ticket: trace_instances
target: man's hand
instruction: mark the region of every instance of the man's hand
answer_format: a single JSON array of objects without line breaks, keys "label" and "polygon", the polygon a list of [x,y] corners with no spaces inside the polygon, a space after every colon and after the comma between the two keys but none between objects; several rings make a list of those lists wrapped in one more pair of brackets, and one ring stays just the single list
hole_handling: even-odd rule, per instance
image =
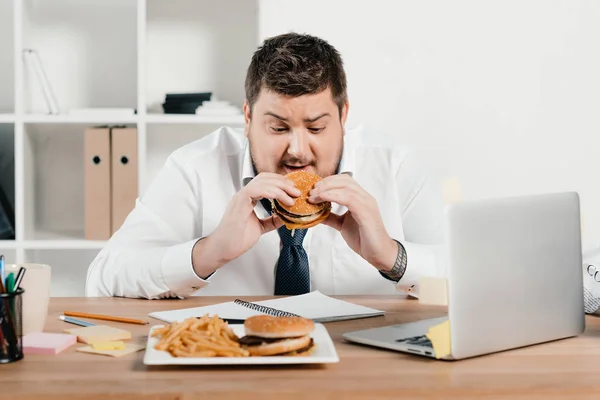
[{"label": "man's hand", "polygon": [[385,272],[391,270],[397,257],[398,249],[397,243],[388,235],[380,215],[376,199],[368,193],[351,177],[345,174],[329,176],[318,182],[309,194],[309,202],[314,203],[325,201],[333,202],[347,207],[348,211],[342,215],[331,213],[323,223],[341,232],[342,236],[350,248],[379,270]]},{"label": "man's hand", "polygon": [[301,194],[292,181],[285,178],[281,175],[273,173],[260,173],[256,177],[234,196],[228,206],[220,223],[213,233],[196,243],[193,250],[192,262],[196,273],[202,277],[206,277],[226,263],[242,255],[256,243],[262,234],[269,232],[282,226],[282,222],[276,215],[260,220],[253,210],[257,202],[264,198],[269,199],[276,199],[284,204],[293,205],[294,201],[292,197],[296,197]]}]

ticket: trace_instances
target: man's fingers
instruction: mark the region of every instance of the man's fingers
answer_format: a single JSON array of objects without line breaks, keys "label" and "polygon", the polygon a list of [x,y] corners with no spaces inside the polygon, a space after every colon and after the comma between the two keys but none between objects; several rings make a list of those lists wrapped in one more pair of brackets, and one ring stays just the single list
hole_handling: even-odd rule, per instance
[{"label": "man's fingers", "polygon": [[302,193],[294,184],[294,183],[286,178],[280,177],[282,179],[269,179],[260,185],[270,185],[278,187],[285,191],[285,192],[291,196],[296,197],[300,196]]},{"label": "man's fingers", "polygon": [[257,193],[257,195],[252,197],[253,201],[257,201],[263,198],[272,200],[276,199],[282,203],[287,205],[292,206],[295,202],[286,192],[279,188],[275,187],[271,187]]},{"label": "man's fingers", "polygon": [[331,213],[328,216],[322,223],[325,225],[329,226],[336,230],[341,231],[343,225],[344,219],[347,213],[347,212],[342,215]]},{"label": "man's fingers", "polygon": [[335,175],[329,176],[316,183],[313,190],[316,192],[328,190],[341,188],[356,187],[361,187],[353,178],[348,175],[344,174]]},{"label": "man's fingers", "polygon": [[[360,185],[350,177],[343,178],[339,176],[335,176],[336,179],[332,179],[328,181],[320,181],[309,193],[309,201],[314,203],[319,201],[324,198],[321,194],[332,192],[336,195],[341,191],[354,195],[359,196],[366,193]],[[324,200],[328,202],[333,200]]]},{"label": "man's fingers", "polygon": [[268,185],[273,185],[279,187],[284,190],[289,194],[296,197],[302,194],[292,181],[279,174],[273,173],[260,173],[252,182],[256,184],[261,186]]},{"label": "man's fingers", "polygon": [[353,193],[347,190],[341,189],[334,189],[324,192],[320,193],[317,195],[311,195],[308,199],[309,202],[315,204],[320,203],[326,201],[333,202],[350,208],[351,203],[355,197]]},{"label": "man's fingers", "polygon": [[281,177],[281,179],[266,178],[256,182],[252,182],[245,188],[249,193],[252,199],[256,201],[257,200],[264,197],[270,198],[276,198],[272,193],[267,197],[266,193],[274,189],[278,189],[284,192],[288,197],[297,197],[301,195],[301,192],[296,188],[292,182]]},{"label": "man's fingers", "polygon": [[274,215],[264,219],[259,219],[262,229],[262,233],[264,234],[274,230],[277,229],[283,225],[283,221],[276,215]]}]

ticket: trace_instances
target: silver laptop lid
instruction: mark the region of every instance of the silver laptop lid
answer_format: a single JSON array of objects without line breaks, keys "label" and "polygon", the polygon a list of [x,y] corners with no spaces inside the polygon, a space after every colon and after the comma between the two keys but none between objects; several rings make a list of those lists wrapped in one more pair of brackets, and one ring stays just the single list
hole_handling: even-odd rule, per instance
[{"label": "silver laptop lid", "polygon": [[446,207],[449,266],[448,288],[452,354],[457,359],[534,344],[580,334],[584,328],[582,259],[579,199],[577,193],[549,194],[458,203]]}]

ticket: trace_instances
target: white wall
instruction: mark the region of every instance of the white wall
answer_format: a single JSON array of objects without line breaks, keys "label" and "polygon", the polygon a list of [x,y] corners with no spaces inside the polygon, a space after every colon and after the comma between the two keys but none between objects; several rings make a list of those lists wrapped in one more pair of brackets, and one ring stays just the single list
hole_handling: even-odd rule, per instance
[{"label": "white wall", "polygon": [[261,0],[260,7],[260,39],[292,30],[314,34],[325,38],[339,50],[344,58],[349,82],[350,111],[349,126],[365,123],[381,129],[405,142],[429,147],[433,168],[445,177],[455,176],[459,178],[464,199],[576,189],[581,194],[585,245],[591,240],[600,244],[600,1],[501,0],[357,1],[323,0]]}]

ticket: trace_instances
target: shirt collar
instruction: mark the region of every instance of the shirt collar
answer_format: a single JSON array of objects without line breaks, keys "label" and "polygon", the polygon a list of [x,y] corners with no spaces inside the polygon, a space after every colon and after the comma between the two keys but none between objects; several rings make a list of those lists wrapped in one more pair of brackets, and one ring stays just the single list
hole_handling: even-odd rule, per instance
[{"label": "shirt collar", "polygon": [[255,176],[255,172],[252,163],[250,155],[250,147],[247,138],[245,142],[244,154],[242,162],[242,172],[241,176],[242,180],[242,184],[241,187],[243,187],[249,183]]},{"label": "shirt collar", "polygon": [[[344,173],[353,176],[355,168],[355,135],[351,132],[347,131],[344,137],[343,150],[342,157],[340,161],[339,170],[340,174]],[[246,185],[255,177],[255,173],[250,154],[250,148],[248,140],[246,139],[242,164],[242,188]]]},{"label": "shirt collar", "polygon": [[353,176],[355,169],[355,135],[353,131],[346,130],[344,137],[343,151],[342,156],[339,167],[338,174],[347,174]]}]

